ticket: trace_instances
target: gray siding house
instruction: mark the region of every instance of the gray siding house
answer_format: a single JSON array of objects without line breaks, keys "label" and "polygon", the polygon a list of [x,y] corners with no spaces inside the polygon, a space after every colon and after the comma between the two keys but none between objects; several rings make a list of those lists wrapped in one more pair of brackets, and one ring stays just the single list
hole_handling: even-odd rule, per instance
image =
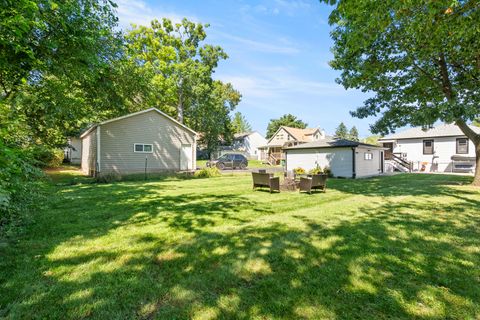
[{"label": "gray siding house", "polygon": [[194,170],[196,166],[196,132],[155,108],[145,110],[102,122],[91,127],[80,136],[82,143],[81,166],[84,174],[94,176],[111,173],[126,174],[148,172],[175,171],[185,171]]}]

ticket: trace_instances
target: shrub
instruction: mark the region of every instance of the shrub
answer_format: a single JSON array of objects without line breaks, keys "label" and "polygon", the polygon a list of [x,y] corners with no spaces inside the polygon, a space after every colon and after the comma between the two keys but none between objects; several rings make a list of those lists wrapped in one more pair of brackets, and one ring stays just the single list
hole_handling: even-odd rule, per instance
[{"label": "shrub", "polygon": [[59,149],[51,148],[41,145],[37,145],[29,149],[36,163],[35,164],[40,167],[47,167],[51,168],[58,167],[62,164],[64,158],[64,154],[63,150]]},{"label": "shrub", "polygon": [[18,148],[8,147],[0,140],[0,239],[17,232],[26,222],[29,212],[34,212],[34,208],[40,203],[43,196],[43,172],[32,165],[33,161],[30,154]]},{"label": "shrub", "polygon": [[305,169],[304,169],[300,167],[293,169],[294,173],[298,175],[304,174],[306,173]]},{"label": "shrub", "polygon": [[333,177],[333,175],[331,171],[330,167],[326,166],[323,170],[324,173],[328,175],[328,177]]},{"label": "shrub", "polygon": [[199,178],[206,178],[217,177],[221,175],[221,174],[218,168],[214,167],[207,167],[209,168],[204,168],[195,172],[194,175],[194,177]]}]

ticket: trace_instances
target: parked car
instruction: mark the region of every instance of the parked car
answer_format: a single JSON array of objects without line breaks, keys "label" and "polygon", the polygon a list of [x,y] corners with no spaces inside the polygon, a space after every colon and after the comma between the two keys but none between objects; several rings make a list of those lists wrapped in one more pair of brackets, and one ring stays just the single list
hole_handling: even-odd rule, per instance
[{"label": "parked car", "polygon": [[216,167],[221,170],[228,168],[234,169],[238,168],[243,170],[247,168],[248,164],[248,160],[247,159],[244,155],[240,154],[225,154],[219,158],[215,160],[209,161],[206,163],[207,167]]}]

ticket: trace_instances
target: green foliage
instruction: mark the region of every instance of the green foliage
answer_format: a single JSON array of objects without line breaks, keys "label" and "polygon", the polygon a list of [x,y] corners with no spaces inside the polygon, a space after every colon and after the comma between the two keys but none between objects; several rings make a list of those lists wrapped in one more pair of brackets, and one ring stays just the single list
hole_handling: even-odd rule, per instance
[{"label": "green foliage", "polygon": [[350,130],[348,135],[348,139],[354,141],[359,141],[358,131],[356,127],[354,125]]},{"label": "green foliage", "polygon": [[334,137],[337,139],[348,139],[349,137],[348,130],[346,126],[342,121],[336,129]]},{"label": "green foliage", "polygon": [[233,133],[242,133],[249,132],[253,131],[251,126],[246,119],[244,115],[239,112],[236,112],[232,120],[232,129]]},{"label": "green foliage", "polygon": [[54,168],[59,167],[62,163],[64,158],[64,154],[63,150],[59,149],[46,147],[45,145],[36,145],[29,149],[31,153],[34,160],[35,165],[40,167],[49,168]]},{"label": "green foliage", "polygon": [[305,129],[307,127],[307,123],[306,123],[299,119],[295,116],[291,114],[286,114],[277,119],[271,119],[267,127],[267,131],[266,138],[268,139],[272,137],[278,129],[282,126]]},{"label": "green foliage", "polygon": [[30,218],[30,214],[39,203],[42,196],[43,186],[42,180],[43,176],[42,172],[31,164],[33,161],[28,153],[15,148],[7,147],[0,139],[0,238],[4,238],[16,233],[25,223]]},{"label": "green foliage", "polygon": [[295,169],[294,167],[293,172],[298,175],[305,174],[306,172],[306,170],[300,167],[296,168]]},{"label": "green foliage", "polygon": [[[228,57],[221,47],[202,43],[207,37],[206,30],[208,26],[183,19],[181,23],[174,24],[171,20],[165,18],[161,21],[153,20],[149,26],[135,26],[126,34],[128,62],[123,64],[132,68],[136,67],[142,84],[136,98],[145,106],[155,105],[202,134],[202,142],[207,148],[208,153],[215,150],[221,139],[228,141],[232,135],[231,120],[229,114],[240,101],[241,95],[231,84],[213,80],[212,76],[219,62]],[[146,90],[141,88],[151,88]]]},{"label": "green foliage", "polygon": [[[334,41],[332,68],[342,71],[338,81],[346,88],[353,88],[372,93],[372,97],[366,100],[352,115],[361,118],[377,116],[377,120],[371,126],[371,132],[386,134],[400,127],[409,125],[426,127],[440,121],[457,124],[463,132],[476,145],[477,157],[480,159],[480,135],[468,127],[467,123],[479,117],[480,113],[480,91],[478,85],[480,78],[480,44],[479,29],[480,13],[477,0],[450,1],[452,0],[400,1],[341,0],[337,1],[321,0],[334,6],[328,22],[335,26],[331,34]],[[480,160],[473,183],[480,186]]]},{"label": "green foliage", "polygon": [[364,139],[363,140],[364,143],[374,145],[380,145],[380,142],[379,144],[378,139],[381,137],[378,135],[374,135],[370,136]]},{"label": "green foliage", "polygon": [[333,174],[330,167],[327,166],[323,168],[323,173],[328,175],[328,177],[333,177]]},{"label": "green foliage", "polygon": [[475,119],[472,123],[472,125],[479,127],[480,127],[480,118]]},{"label": "green foliage", "polygon": [[218,168],[214,167],[207,167],[197,171],[194,173],[194,177],[199,178],[208,178],[217,177],[221,175],[220,171]]}]

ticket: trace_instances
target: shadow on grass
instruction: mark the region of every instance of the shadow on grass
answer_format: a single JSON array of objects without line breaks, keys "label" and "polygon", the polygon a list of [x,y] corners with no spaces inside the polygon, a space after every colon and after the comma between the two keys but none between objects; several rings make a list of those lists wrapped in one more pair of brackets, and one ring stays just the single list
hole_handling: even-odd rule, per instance
[{"label": "shadow on grass", "polygon": [[[480,263],[480,238],[478,202],[447,186],[443,183],[420,182],[413,188],[407,183],[401,188],[403,178],[350,181],[333,181],[331,188],[348,193],[360,193],[361,183],[365,184],[365,194],[385,196],[414,194],[443,195],[454,197],[456,201],[440,207],[436,203],[416,202],[387,203],[378,198],[360,209],[361,217],[327,226],[312,217],[296,216],[298,227],[282,223],[256,224],[237,213],[256,206],[261,213],[272,214],[271,209],[239,195],[183,194],[176,196],[153,192],[151,186],[121,184],[108,186],[115,201],[107,204],[94,188],[88,187],[79,198],[71,194],[72,201],[84,201],[88,198],[90,210],[84,214],[73,210],[72,215],[80,218],[74,221],[78,228],[58,237],[47,246],[39,248],[41,268],[19,266],[22,261],[10,265],[12,275],[3,279],[2,291],[13,290],[7,295],[12,301],[1,299],[3,314],[16,318],[105,318],[182,319],[200,316],[213,319],[226,318],[313,318],[365,319],[380,318],[476,318],[480,312],[480,275],[477,267]],[[185,234],[185,239],[171,241],[160,233],[143,234],[130,240],[132,248],[98,248],[93,252],[82,252],[48,259],[48,255],[58,244],[78,236],[94,238],[104,235],[121,226],[148,224],[155,218],[175,232]],[[57,215],[55,219],[59,225],[73,222],[69,218]],[[228,228],[217,230],[213,227],[231,221]],[[57,203],[58,207],[70,196],[68,192]],[[167,191],[173,186],[155,185]],[[20,278],[13,273],[20,270],[24,273]],[[399,183],[393,190],[390,185]],[[86,266],[95,266],[85,271]]]}]

